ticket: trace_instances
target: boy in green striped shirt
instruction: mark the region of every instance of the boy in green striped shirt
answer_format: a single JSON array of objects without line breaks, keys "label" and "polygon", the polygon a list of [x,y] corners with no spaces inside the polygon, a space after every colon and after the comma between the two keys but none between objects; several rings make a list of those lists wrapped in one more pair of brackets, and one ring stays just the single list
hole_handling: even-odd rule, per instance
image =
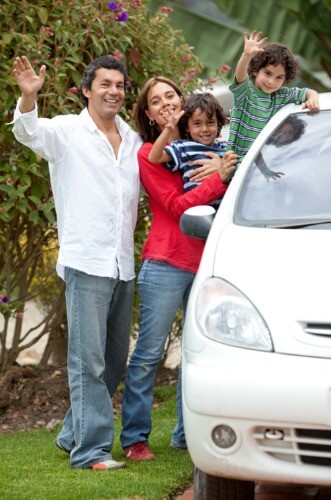
[{"label": "boy in green striped shirt", "polygon": [[298,65],[292,53],[286,46],[279,44],[270,44],[263,48],[267,41],[266,37],[261,40],[261,32],[253,31],[249,36],[244,32],[244,51],[237,64],[234,82],[229,87],[235,96],[230,116],[230,131],[227,149],[231,149],[239,155],[239,162],[244,157],[253,142],[269,120],[280,108],[289,103],[303,104],[302,108],[307,108],[312,111],[319,111],[319,96],[316,91],[306,88],[301,89],[296,87],[291,88],[282,86],[291,82],[295,77],[298,69]]}]

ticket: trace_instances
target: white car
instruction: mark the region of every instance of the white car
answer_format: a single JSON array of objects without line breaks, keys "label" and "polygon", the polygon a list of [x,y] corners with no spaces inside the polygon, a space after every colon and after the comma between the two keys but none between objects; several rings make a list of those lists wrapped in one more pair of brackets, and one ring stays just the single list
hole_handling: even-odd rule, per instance
[{"label": "white car", "polygon": [[195,465],[195,495],[198,500],[227,499],[254,499],[254,481],[331,486],[331,92],[320,95],[321,112],[313,114],[302,109],[301,105],[288,105],[278,112],[259,135],[237,171],[214,219],[211,207],[196,207],[185,212],[181,220],[182,231],[194,237],[208,237],[201,263],[190,296],[183,333],[183,408],[185,429],[189,452]]}]

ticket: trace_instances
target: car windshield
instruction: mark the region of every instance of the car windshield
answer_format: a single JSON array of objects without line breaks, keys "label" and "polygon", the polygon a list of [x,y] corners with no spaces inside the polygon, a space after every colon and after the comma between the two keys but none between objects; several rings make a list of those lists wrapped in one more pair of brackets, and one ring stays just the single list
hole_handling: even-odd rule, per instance
[{"label": "car windshield", "polygon": [[331,111],[323,111],[316,114],[302,112],[290,115],[274,130],[256,156],[248,172],[240,192],[235,212],[235,222],[239,224],[261,227],[269,226],[274,227],[298,227],[313,224],[331,222]]}]

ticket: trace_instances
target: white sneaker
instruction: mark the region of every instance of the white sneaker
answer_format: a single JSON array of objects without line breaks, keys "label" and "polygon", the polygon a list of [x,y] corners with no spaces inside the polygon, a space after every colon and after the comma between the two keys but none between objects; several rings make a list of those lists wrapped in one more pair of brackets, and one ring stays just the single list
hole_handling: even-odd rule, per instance
[{"label": "white sneaker", "polygon": [[93,470],[102,470],[121,469],[126,467],[126,463],[124,462],[118,462],[114,460],[110,459],[103,461],[95,464],[90,467]]}]

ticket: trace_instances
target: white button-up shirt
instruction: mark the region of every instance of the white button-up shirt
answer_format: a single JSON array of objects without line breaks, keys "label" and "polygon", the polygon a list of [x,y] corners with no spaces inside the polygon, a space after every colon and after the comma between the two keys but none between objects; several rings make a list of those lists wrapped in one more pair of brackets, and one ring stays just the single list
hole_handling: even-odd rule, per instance
[{"label": "white button-up shirt", "polygon": [[92,275],[121,279],[127,281],[134,278],[134,247],[133,234],[136,223],[139,193],[139,176],[137,152],[141,144],[141,138],[117,115],[116,124],[122,139],[116,158],[112,146],[106,137],[97,127],[86,108],[80,114],[61,115],[50,119],[38,118],[37,105],[33,111],[22,114],[19,109],[20,100],[15,111],[13,132],[17,140],[48,161],[57,217],[59,244],[59,253],[57,265],[58,274],[63,278],[65,265]]}]

